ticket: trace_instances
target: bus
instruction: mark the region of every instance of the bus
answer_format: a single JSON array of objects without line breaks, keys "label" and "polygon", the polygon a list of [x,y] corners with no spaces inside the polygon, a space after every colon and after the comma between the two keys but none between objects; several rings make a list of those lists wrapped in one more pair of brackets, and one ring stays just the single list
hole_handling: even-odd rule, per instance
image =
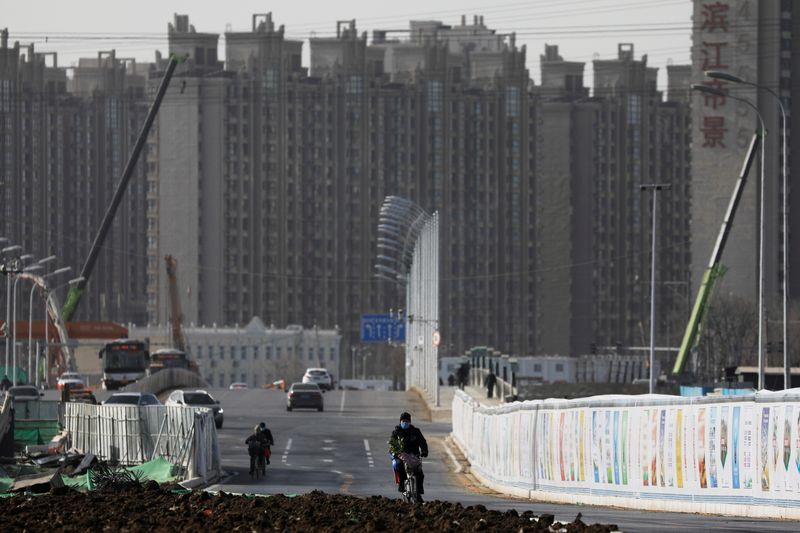
[{"label": "bus", "polygon": [[102,366],[103,373],[102,384],[104,390],[114,390],[145,377],[149,359],[148,345],[142,341],[127,339],[119,339],[105,344],[101,350],[99,356],[103,361]]},{"label": "bus", "polygon": [[178,368],[186,370],[194,370],[193,363],[185,352],[175,349],[160,349],[152,353],[150,357],[150,363],[148,369],[148,375],[152,375],[163,369],[172,368]]}]

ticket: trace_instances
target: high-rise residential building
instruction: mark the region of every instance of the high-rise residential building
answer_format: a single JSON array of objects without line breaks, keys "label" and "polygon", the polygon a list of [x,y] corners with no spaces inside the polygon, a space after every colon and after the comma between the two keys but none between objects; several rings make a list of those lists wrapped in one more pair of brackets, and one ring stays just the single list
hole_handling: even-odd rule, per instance
[{"label": "high-rise residential building", "polygon": [[[800,84],[794,82],[800,70],[800,18],[797,3],[786,0],[720,0],[715,2],[695,0],[693,17],[692,82],[707,84],[740,98],[746,99],[756,106],[763,117],[768,133],[764,139],[764,256],[765,306],[767,311],[773,310],[767,330],[769,341],[779,341],[782,321],[780,314],[784,274],[784,254],[788,253],[790,298],[795,301],[800,295],[800,272],[792,271],[791,265],[800,264],[800,247],[792,247],[792,236],[800,234],[800,196],[784,190],[781,174],[783,156],[780,112],[778,102],[765,90],[757,90],[751,86],[705,78],[704,71],[721,71],[770,89],[780,97],[788,117],[787,134],[788,176],[797,175],[800,162],[794,156],[800,137],[792,135],[792,105],[800,95]],[[693,288],[697,288],[709,258],[752,135],[758,126],[756,114],[745,104],[730,98],[696,93],[692,98],[693,116],[693,195],[692,224]],[[760,164],[758,159],[751,171],[722,261],[727,270],[717,290],[745,298],[756,304],[758,300],[760,245]],[[789,221],[788,234],[788,250],[784,248],[783,205],[787,193]]]},{"label": "high-rise residential building", "polygon": [[605,347],[649,346],[652,194],[641,190],[642,184],[667,183],[672,189],[659,193],[657,291],[660,315],[657,319],[659,345],[678,345],[688,312],[687,301],[690,261],[689,247],[690,237],[690,114],[685,92],[675,92],[677,100],[664,100],[656,87],[656,69],[647,66],[647,56],[635,59],[633,45],[620,44],[616,60],[595,60],[593,96],[583,85],[584,63],[563,61],[555,46],[548,46],[542,58],[542,126],[541,167],[537,174],[536,251],[537,302],[536,345],[540,354],[580,354]]},{"label": "high-rise residential building", "polygon": [[533,351],[533,178],[535,167],[536,110],[525,65],[525,48],[517,48],[513,36],[501,36],[484,26],[482,19],[452,27],[436,22],[412,22],[408,39],[386,39],[387,32],[376,31],[372,42],[356,31],[355,21],[339,23],[335,37],[310,39],[310,69],[301,66],[301,42],[288,40],[268,15],[254,15],[251,32],[227,33],[225,66],[216,60],[216,35],[197,33],[181,15],[169,29],[170,52],[188,51],[191,57],[179,73],[164,102],[151,143],[150,224],[149,312],[152,323],[166,321],[165,282],[160,257],[168,253],[179,259],[181,284],[186,286],[185,321],[199,325],[243,323],[256,314],[275,324],[295,323],[330,328],[338,325],[350,344],[358,341],[360,315],[403,307],[404,291],[374,277],[377,243],[378,209],[387,194],[410,198],[429,211],[439,210],[442,223],[442,348],[455,353],[476,344],[490,344],[518,354]]},{"label": "high-rise residential building", "polygon": [[[38,258],[54,254],[59,259],[49,266],[71,266],[73,278],[80,272],[146,114],[147,106],[144,92],[148,66],[137,65],[131,60],[117,58],[114,52],[100,52],[96,58],[81,59],[68,79],[66,69],[58,66],[56,53],[38,54],[33,47],[9,46],[7,30],[3,30],[0,40],[0,173],[3,215],[0,219],[0,234]],[[146,256],[145,223],[145,164],[139,164],[100,255],[75,318],[123,321],[146,321],[145,291],[146,281],[142,258]]]}]

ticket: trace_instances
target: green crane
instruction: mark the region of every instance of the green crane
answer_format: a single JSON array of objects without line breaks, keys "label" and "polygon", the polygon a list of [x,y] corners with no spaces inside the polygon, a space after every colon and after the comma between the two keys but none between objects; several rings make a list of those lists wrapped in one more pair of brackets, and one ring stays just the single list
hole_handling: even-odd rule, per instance
[{"label": "green crane", "polygon": [[185,58],[172,55],[169,59],[168,65],[158,88],[155,98],[149,110],[142,128],[125,167],[121,179],[116,188],[111,202],[105,214],[81,273],[82,280],[70,288],[61,312],[61,316],[63,323],[69,321],[75,312],[84,292],[95,265],[98,255],[113,221],[117,210],[127,187],[154,120],[178,63],[183,62]]},{"label": "green crane", "polygon": [[725,272],[725,268],[721,263],[721,259],[744,188],[745,182],[764,134],[764,130],[757,130],[753,135],[750,145],[731,198],[707,268],[703,276],[682,341],[679,352],[672,370],[672,375],[683,373],[690,352],[696,345],[699,339],[699,333],[710,303],[710,299],[715,285]]}]

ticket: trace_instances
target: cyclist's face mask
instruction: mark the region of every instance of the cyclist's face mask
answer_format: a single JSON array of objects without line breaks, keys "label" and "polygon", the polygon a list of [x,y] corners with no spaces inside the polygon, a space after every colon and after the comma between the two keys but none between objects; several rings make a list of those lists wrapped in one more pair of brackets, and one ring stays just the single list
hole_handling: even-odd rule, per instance
[{"label": "cyclist's face mask", "polygon": [[410,422],[406,420],[402,420],[400,423],[400,427],[403,429],[408,429],[410,426]]}]

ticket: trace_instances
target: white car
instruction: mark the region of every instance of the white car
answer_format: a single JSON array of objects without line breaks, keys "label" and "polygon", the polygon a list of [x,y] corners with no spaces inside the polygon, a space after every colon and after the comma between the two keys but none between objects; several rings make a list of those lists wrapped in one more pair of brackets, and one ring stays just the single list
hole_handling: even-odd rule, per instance
[{"label": "white car", "polygon": [[175,390],[170,394],[165,403],[168,406],[179,406],[204,407],[212,409],[215,421],[216,428],[221,430],[224,420],[224,410],[220,405],[218,400],[215,400],[207,391],[203,390],[186,391],[182,390]]},{"label": "white car", "polygon": [[234,382],[229,386],[229,390],[244,390],[248,389],[248,387],[247,383],[241,382]]},{"label": "white car", "polygon": [[117,393],[113,393],[108,399],[103,402],[103,405],[132,405],[142,407],[163,405],[153,393],[129,392],[119,392]]},{"label": "white car", "polygon": [[331,375],[325,368],[308,368],[305,373],[302,379],[302,383],[313,383],[318,385],[321,390],[332,390],[333,386],[333,380]]},{"label": "white car", "polygon": [[84,378],[79,373],[75,372],[65,372],[58,378],[56,386],[59,390],[63,389],[63,388],[80,384],[86,387],[86,382]]}]

